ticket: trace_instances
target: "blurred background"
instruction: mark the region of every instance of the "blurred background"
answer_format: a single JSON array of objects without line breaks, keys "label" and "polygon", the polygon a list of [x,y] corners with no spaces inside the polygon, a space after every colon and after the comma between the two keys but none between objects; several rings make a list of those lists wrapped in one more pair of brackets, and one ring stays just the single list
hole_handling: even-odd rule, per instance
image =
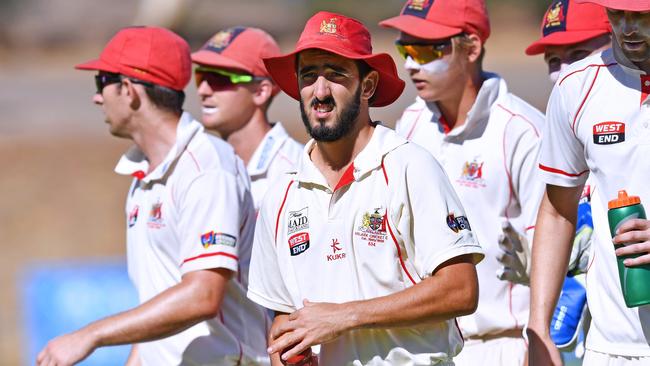
[{"label": "blurred background", "polygon": [[[94,90],[93,73],[73,70],[74,64],[97,57],[103,46],[120,27],[136,24],[167,26],[186,38],[194,51],[220,29],[235,25],[249,25],[264,28],[276,37],[285,52],[291,51],[306,20],[317,10],[335,11],[358,18],[368,26],[372,34],[375,52],[388,52],[395,58],[403,78],[408,81],[392,44],[396,36],[395,32],[377,27],[378,21],[398,14],[404,2],[396,0],[242,0],[232,1],[203,0],[0,0],[0,170],[0,243],[4,249],[0,262],[0,365],[30,364],[34,353],[52,333],[55,327],[76,328],[86,321],[130,306],[134,300],[132,293],[120,286],[128,281],[124,272],[125,236],[123,204],[130,179],[113,174],[113,167],[130,142],[109,136],[102,113],[91,101]],[[541,18],[550,0],[488,0],[493,33],[488,41],[485,68],[501,74],[508,82],[510,90],[543,111],[551,87],[542,57],[525,57],[523,49],[538,37]],[[270,113],[271,120],[281,120],[297,140],[306,141],[296,102],[281,94],[273,103]],[[406,91],[397,102],[388,107],[370,110],[373,118],[391,126],[415,96],[414,89],[407,83]],[[198,116],[199,104],[193,83],[187,89],[186,109]],[[112,308],[96,298],[101,297],[121,304]],[[73,310],[73,320],[67,321],[61,309]],[[58,287],[63,280],[73,282],[74,286]],[[108,357],[107,365],[120,363],[119,359]]]}]

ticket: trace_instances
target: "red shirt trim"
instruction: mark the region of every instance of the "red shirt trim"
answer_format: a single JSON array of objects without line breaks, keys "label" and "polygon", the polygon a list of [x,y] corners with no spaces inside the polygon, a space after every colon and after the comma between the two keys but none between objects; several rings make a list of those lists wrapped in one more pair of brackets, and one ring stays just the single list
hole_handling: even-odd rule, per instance
[{"label": "red shirt trim", "polygon": [[277,246],[277,238],[280,216],[286,201],[290,187],[295,182],[292,180],[288,185],[286,189],[284,197],[281,205],[278,211],[276,219],[275,234],[275,242]]},{"label": "red shirt trim", "polygon": [[207,257],[218,256],[223,256],[234,259],[234,260],[238,260],[238,256],[229,253],[221,252],[217,252],[213,253],[207,253],[203,254],[193,257],[185,259],[181,264],[181,266],[188,262],[198,259]]},{"label": "red shirt trim", "polygon": [[352,183],[354,180],[354,163],[352,162],[341,177],[339,181],[334,189],[334,191],[336,191],[340,188]]},{"label": "red shirt trim", "polygon": [[540,163],[539,166],[540,169],[549,172],[564,175],[570,177],[578,177],[584,174],[589,172],[589,170],[586,170],[577,174],[571,173],[566,172],[562,170],[546,166]]}]

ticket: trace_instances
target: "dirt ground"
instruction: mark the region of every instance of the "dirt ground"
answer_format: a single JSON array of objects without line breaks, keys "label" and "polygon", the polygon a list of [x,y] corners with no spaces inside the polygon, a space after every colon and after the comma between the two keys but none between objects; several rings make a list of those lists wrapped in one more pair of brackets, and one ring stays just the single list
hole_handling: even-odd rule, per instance
[{"label": "dirt ground", "polygon": [[[123,203],[130,179],[113,174],[112,170],[120,155],[129,143],[109,136],[99,109],[90,103],[93,90],[92,74],[73,71],[72,64],[96,56],[97,49],[66,49],[51,53],[34,53],[6,55],[0,63],[0,109],[2,116],[0,128],[0,239],[5,252],[0,257],[0,365],[17,365],[21,363],[22,345],[21,311],[18,300],[20,274],[37,261],[124,255]],[[486,69],[499,72],[509,81],[510,89],[539,108],[544,108],[550,87],[541,58],[527,58],[522,54],[528,40],[536,38],[536,28],[528,27],[526,32],[494,31],[487,48]],[[304,142],[305,136],[299,118],[297,102],[281,95],[275,102],[270,114],[272,118],[284,121],[296,138]],[[392,126],[401,112],[414,98],[413,88],[407,83],[406,93],[392,106],[371,111],[372,116]],[[392,50],[392,34],[384,33],[375,42],[375,50]],[[193,87],[188,87],[187,109],[196,113],[198,104]],[[283,45],[283,50],[290,50],[294,39]]]}]

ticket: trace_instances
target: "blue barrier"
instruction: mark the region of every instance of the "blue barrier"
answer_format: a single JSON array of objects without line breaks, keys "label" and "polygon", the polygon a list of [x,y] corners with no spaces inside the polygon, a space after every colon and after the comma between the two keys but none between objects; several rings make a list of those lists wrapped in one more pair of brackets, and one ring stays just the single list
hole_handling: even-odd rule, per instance
[{"label": "blue barrier", "polygon": [[[23,358],[26,365],[34,365],[37,354],[46,345],[49,340],[61,334],[73,331],[97,319],[132,308],[138,304],[137,295],[128,277],[125,260],[121,258],[109,258],[111,259],[75,261],[55,261],[32,263],[24,270],[20,279],[19,288],[22,313],[23,342],[24,354]],[[80,364],[86,366],[98,366],[123,365],[128,357],[130,345],[100,348]]]}]

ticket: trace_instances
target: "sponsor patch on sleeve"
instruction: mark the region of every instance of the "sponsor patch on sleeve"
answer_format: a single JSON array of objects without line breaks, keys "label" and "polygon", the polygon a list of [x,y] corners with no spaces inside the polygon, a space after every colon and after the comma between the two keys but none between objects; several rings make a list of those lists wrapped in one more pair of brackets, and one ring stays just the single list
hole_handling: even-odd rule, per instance
[{"label": "sponsor patch on sleeve", "polygon": [[471,228],[468,220],[465,216],[461,216],[455,217],[455,215],[450,213],[447,217],[446,221],[449,228],[455,233],[457,233],[462,230],[466,230],[471,231]]},{"label": "sponsor patch on sleeve", "polygon": [[235,247],[236,243],[236,237],[225,233],[211,231],[201,235],[201,243],[204,248],[207,248],[212,245],[222,245],[231,247]]}]

